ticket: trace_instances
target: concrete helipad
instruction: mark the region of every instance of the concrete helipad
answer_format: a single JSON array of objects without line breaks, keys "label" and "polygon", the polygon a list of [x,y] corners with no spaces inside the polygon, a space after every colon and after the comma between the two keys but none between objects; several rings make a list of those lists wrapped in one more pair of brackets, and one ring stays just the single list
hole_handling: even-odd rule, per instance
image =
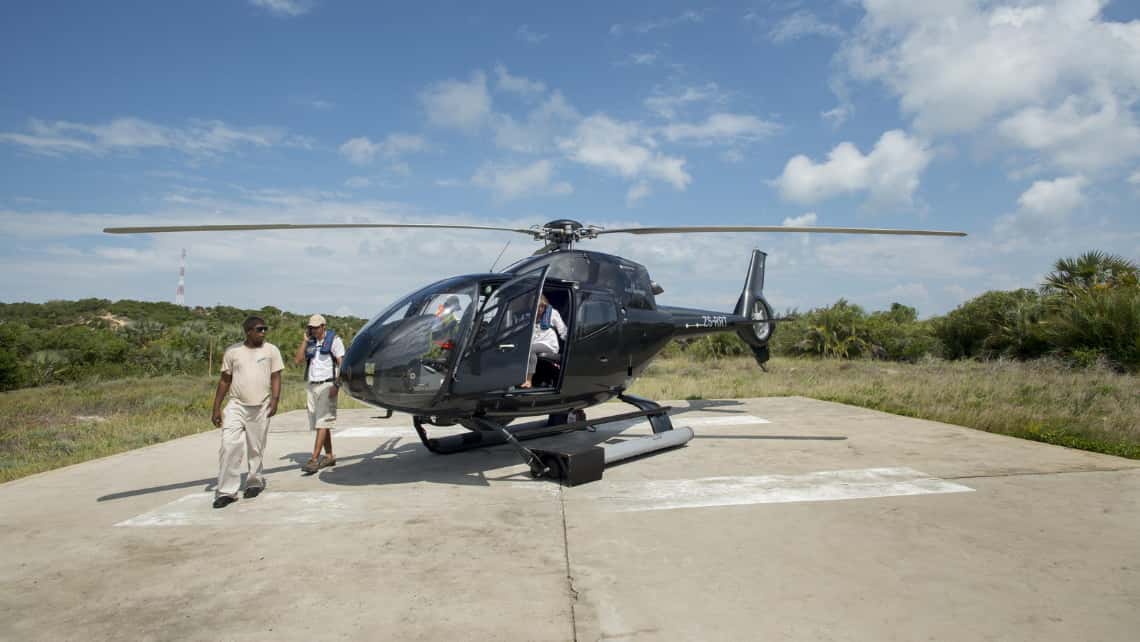
[{"label": "concrete helipad", "polygon": [[[1133,640],[1140,629],[1140,463],[798,397],[695,402],[675,402],[674,424],[691,426],[698,436],[687,446],[610,468],[600,482],[571,488],[532,479],[508,446],[438,457],[421,448],[406,415],[377,420],[374,410],[343,411],[334,441],[339,465],[307,478],[299,472],[313,441],[302,411],[275,417],[267,450],[268,491],[222,510],[210,509],[219,437],[215,431],[5,484],[0,487],[0,639],[103,639],[732,640]],[[589,442],[616,437],[604,430],[558,438]],[[621,403],[590,409],[590,417],[626,411]],[[617,438],[648,434],[648,425],[638,422]]]}]

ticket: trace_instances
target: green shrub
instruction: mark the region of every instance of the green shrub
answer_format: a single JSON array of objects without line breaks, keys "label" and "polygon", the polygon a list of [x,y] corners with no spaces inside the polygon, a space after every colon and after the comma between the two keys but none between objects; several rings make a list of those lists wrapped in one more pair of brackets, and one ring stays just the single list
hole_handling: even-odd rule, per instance
[{"label": "green shrub", "polygon": [[917,362],[929,355],[941,355],[943,351],[942,344],[935,335],[932,324],[927,321],[895,322],[887,318],[878,318],[875,313],[868,321],[868,340],[871,345],[872,357],[895,361]]},{"label": "green shrub", "polygon": [[19,387],[23,379],[19,359],[15,353],[5,347],[0,347],[0,391],[14,389]]},{"label": "green shrub", "polygon": [[866,314],[860,306],[850,304],[845,299],[841,299],[831,306],[810,311],[801,317],[802,322],[797,329],[798,333],[790,347],[791,354],[841,358],[853,358],[870,354],[869,334]]},{"label": "green shrub", "polygon": [[1050,315],[1043,327],[1045,336],[1060,354],[1079,364],[1086,365],[1101,355],[1116,367],[1133,372],[1140,370],[1140,287],[1117,287],[1113,288],[1096,288],[1059,297],[1050,301]]},{"label": "green shrub", "polygon": [[933,334],[941,343],[945,357],[949,359],[1010,357],[1023,358],[1037,357],[1047,353],[1050,347],[1042,335],[1039,323],[1045,311],[1040,298],[1033,290],[1021,289],[1014,291],[990,291],[966,302],[942,318],[933,321]]},{"label": "green shrub", "polygon": [[1075,296],[1094,289],[1108,289],[1120,287],[1135,288],[1140,280],[1140,267],[1136,263],[1118,255],[1108,254],[1094,250],[1073,258],[1068,257],[1060,259],[1054,264],[1054,270],[1046,278],[1041,287],[1043,293],[1047,295]]},{"label": "green shrub", "polygon": [[751,349],[736,334],[726,333],[696,337],[690,337],[678,339],[671,342],[659,353],[657,357],[665,358],[683,355],[688,358],[703,361],[751,354]]}]

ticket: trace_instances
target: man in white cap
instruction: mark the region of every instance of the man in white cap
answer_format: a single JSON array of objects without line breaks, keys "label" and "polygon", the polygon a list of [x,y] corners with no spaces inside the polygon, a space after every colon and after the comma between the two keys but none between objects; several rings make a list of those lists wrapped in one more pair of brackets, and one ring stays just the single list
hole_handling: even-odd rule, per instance
[{"label": "man in white cap", "polygon": [[[331,432],[336,420],[339,385],[337,375],[345,350],[342,340],[334,331],[327,329],[325,317],[315,313],[310,318],[302,341],[295,354],[294,360],[296,364],[306,363],[307,412],[310,430],[317,431],[312,457],[301,469],[308,474],[313,474],[322,468],[335,465],[336,461],[332,447]],[[320,456],[322,446],[326,453],[324,457]]]}]

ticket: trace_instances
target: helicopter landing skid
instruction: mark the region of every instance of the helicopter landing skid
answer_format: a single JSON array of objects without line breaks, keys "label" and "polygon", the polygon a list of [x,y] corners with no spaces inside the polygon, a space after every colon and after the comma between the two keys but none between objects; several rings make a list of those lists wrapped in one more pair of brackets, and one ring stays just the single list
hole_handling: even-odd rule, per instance
[{"label": "helicopter landing skid", "polygon": [[[437,454],[449,454],[482,447],[509,444],[517,450],[535,478],[545,477],[560,480],[568,486],[572,486],[600,479],[605,465],[623,460],[682,445],[694,436],[690,428],[685,427],[674,430],[667,413],[672,408],[632,395],[619,395],[620,399],[639,408],[637,411],[593,419],[584,419],[551,425],[548,421],[534,422],[513,427],[482,417],[465,418],[459,422],[471,432],[435,438],[428,437],[425,425],[429,423],[425,417],[413,416],[413,423],[416,431],[426,449]],[[597,425],[641,417],[648,417],[654,433],[650,436],[627,440],[615,445],[595,446],[573,452],[551,448],[531,449],[519,443],[524,440],[555,435],[578,430],[595,430]]]}]

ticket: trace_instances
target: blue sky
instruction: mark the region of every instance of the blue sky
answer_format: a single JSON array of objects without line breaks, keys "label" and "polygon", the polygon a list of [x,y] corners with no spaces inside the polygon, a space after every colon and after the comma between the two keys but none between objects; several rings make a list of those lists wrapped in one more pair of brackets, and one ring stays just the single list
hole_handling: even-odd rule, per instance
[{"label": "blue sky", "polygon": [[0,301],[93,297],[173,300],[181,248],[187,249],[186,301],[191,303],[370,315],[404,292],[447,275],[487,270],[509,240],[501,265],[536,249],[526,237],[485,232],[340,232],[109,236],[98,230],[115,225],[287,222],[401,222],[525,226],[563,217],[601,226],[779,224],[951,229],[970,233],[963,239],[736,233],[682,237],[606,237],[587,246],[641,261],[665,287],[664,303],[729,309],[737,299],[752,246],[770,252],[767,293],[778,310],[824,306],[842,297],[876,310],[898,301],[937,315],[986,290],[1035,286],[1057,258],[1097,249],[1140,258],[1140,121],[1140,6],[1087,0],[917,3],[895,0],[829,2],[659,3],[418,3],[401,6],[343,0],[218,0],[197,2],[7,3],[0,10],[0,270]]}]

